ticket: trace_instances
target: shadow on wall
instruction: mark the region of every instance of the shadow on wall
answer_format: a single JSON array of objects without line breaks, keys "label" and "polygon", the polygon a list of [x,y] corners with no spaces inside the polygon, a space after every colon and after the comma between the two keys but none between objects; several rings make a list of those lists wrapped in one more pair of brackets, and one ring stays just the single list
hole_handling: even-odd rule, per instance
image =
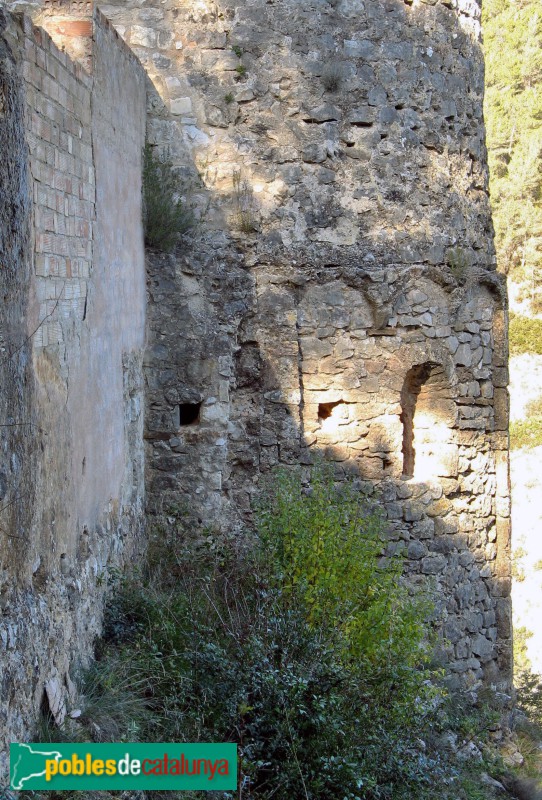
[{"label": "shadow on wall", "polygon": [[[30,302],[29,280],[31,263],[30,198],[29,178],[26,169],[26,143],[23,81],[13,68],[12,58],[4,39],[0,38],[0,140],[2,144],[2,157],[0,161],[0,250],[2,265],[0,272],[0,295],[2,299],[2,316],[0,324],[0,453],[0,564],[15,563],[19,569],[25,561],[35,493],[35,472],[41,436],[34,413],[34,385],[30,362],[31,345],[26,324]],[[0,574],[0,608],[4,609],[4,582]],[[0,36],[6,27],[6,17],[0,8]]]}]

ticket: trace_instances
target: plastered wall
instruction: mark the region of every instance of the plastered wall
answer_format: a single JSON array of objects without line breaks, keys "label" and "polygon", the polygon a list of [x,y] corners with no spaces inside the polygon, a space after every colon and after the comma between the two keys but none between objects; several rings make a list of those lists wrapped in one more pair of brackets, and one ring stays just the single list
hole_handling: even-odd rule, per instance
[{"label": "plastered wall", "polygon": [[48,708],[59,722],[75,697],[69,674],[91,657],[93,641],[101,626],[102,602],[109,570],[138,555],[143,524],[142,379],[141,369],[144,341],[145,291],[141,199],[141,155],[145,132],[145,77],[134,56],[99,12],[89,22],[93,33],[91,74],[88,60],[78,64],[56,45],[43,28],[33,26],[27,17],[2,15],[0,78],[5,102],[0,123],[3,155],[2,192],[7,192],[12,217],[2,221],[2,256],[11,267],[2,277],[5,285],[1,333],[4,342],[1,470],[5,480],[0,539],[0,656],[2,679],[0,710],[0,768],[6,769],[7,743],[30,735],[40,706]]}]

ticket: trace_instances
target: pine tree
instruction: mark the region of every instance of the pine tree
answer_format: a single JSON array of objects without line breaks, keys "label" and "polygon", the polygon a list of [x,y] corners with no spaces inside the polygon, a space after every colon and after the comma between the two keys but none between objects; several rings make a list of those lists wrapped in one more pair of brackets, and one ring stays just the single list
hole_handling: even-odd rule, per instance
[{"label": "pine tree", "polygon": [[521,285],[523,296],[530,299],[533,312],[542,311],[542,8],[539,0],[484,0],[484,45],[486,60],[486,94],[485,111],[491,180],[491,194],[499,269]]}]

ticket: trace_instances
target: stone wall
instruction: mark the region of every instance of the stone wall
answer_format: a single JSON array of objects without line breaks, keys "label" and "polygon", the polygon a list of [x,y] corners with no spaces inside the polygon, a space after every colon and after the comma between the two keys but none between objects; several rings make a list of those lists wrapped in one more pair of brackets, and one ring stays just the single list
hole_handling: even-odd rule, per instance
[{"label": "stone wall", "polygon": [[186,198],[198,207],[202,221],[174,256],[149,255],[148,450],[149,500],[155,511],[184,503],[196,519],[235,529],[247,521],[260,475],[277,465],[308,465],[321,454],[335,463],[338,475],[354,472],[387,509],[392,539],[406,542],[413,580],[437,586],[444,658],[452,671],[451,683],[475,685],[481,678],[507,686],[511,665],[506,338],[505,288],[495,270],[482,113],[483,65],[479,42],[481,10],[476,2],[374,2],[368,0],[187,3],[146,1],[103,4],[102,8],[145,66],[150,78],[148,136],[157,153],[168,156],[184,183]]},{"label": "stone wall", "polygon": [[145,133],[145,77],[134,56],[99,12],[89,23],[94,33],[93,76],[58,48],[43,28],[34,27],[27,18],[2,14],[0,49],[2,196],[8,199],[1,222],[3,313],[1,322],[3,383],[0,471],[3,494],[0,527],[0,655],[2,682],[0,713],[0,773],[6,768],[7,743],[28,737],[41,705],[61,721],[72,686],[67,672],[91,657],[93,640],[101,627],[101,606],[109,568],[118,567],[137,553],[142,525],[143,483],[142,414],[142,357],[144,341],[145,298],[140,189],[141,154]]},{"label": "stone wall", "polygon": [[[148,253],[148,345],[145,356],[147,488],[151,512],[183,507],[196,523],[241,531],[262,477],[277,465],[308,467],[319,456],[334,462],[337,478],[352,474],[387,511],[391,545],[405,543],[412,580],[436,588],[443,655],[453,685],[475,686],[481,680],[509,687],[511,664],[506,316],[505,289],[495,270],[482,113],[483,65],[479,42],[479,5],[474,1],[283,0],[242,2],[121,0],[100,6],[147,71],[147,141],[173,164],[199,222],[172,255]],[[23,464],[32,504],[10,504],[10,531],[27,530],[25,541],[5,539],[4,680],[13,698],[2,710],[11,738],[22,738],[44,693],[62,715],[61,689],[76,641],[83,658],[100,621],[101,575],[132,552],[142,501],[141,358],[144,319],[139,194],[140,149],[143,139],[143,71],[99,13],[95,16],[93,60],[85,24],[86,1],[33,2],[37,19],[93,72],[92,78],[53,45],[45,32],[11,21],[8,44],[16,60],[1,69],[15,92],[6,128],[11,153],[4,170],[20,170],[12,188],[19,250],[30,247],[27,180],[37,193],[35,275],[13,291],[14,337],[24,345],[11,360],[10,403],[38,426],[30,440],[9,429],[9,446]],[[30,178],[22,160],[22,102],[40,123],[31,133]],[[30,348],[16,322],[22,312],[37,330]],[[15,621],[25,618],[44,634],[30,642]],[[74,106],[56,120],[61,92]],[[59,193],[69,211],[55,208]],[[90,141],[92,162],[81,155]]]}]

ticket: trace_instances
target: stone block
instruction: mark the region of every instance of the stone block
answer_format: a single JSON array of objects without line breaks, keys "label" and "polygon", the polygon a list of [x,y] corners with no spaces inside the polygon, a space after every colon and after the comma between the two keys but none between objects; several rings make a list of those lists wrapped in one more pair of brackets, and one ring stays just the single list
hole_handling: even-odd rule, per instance
[{"label": "stone block", "polygon": [[156,47],[157,41],[157,33],[153,28],[143,27],[136,25],[132,25],[130,29],[130,44],[147,48],[152,48]]},{"label": "stone block", "polygon": [[493,383],[496,388],[506,388],[509,383],[509,371],[508,367],[495,367],[493,371]]},{"label": "stone block", "polygon": [[459,345],[454,355],[454,360],[457,365],[460,366],[470,367],[472,363],[472,352],[469,343],[465,343],[460,345]]},{"label": "stone block", "polygon": [[443,573],[446,569],[447,561],[446,557],[442,555],[435,556],[428,556],[422,559],[421,568],[422,573],[428,575],[434,575]]},{"label": "stone block", "polygon": [[425,555],[426,557],[428,551],[426,545],[420,541],[414,540],[409,543],[407,549],[407,555],[409,559],[416,560],[422,559]]},{"label": "stone block", "polygon": [[473,653],[480,658],[482,662],[488,661],[494,654],[494,643],[482,635],[478,635],[473,640],[471,645]]},{"label": "stone block", "polygon": [[190,97],[178,97],[170,100],[170,110],[172,114],[177,115],[184,115],[192,113],[192,101]]}]

